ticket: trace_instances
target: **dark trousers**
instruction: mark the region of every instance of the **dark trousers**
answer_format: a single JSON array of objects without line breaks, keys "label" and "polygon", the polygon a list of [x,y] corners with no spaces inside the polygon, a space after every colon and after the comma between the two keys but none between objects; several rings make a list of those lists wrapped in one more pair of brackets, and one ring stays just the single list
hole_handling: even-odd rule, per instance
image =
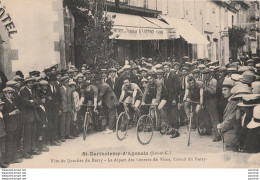
[{"label": "dark trousers", "polygon": [[114,105],[112,108],[109,108],[105,105],[103,105],[102,110],[104,113],[104,117],[106,120],[106,125],[109,125],[109,129],[112,130],[114,130],[116,125],[117,111],[117,109]]},{"label": "dark trousers", "polygon": [[70,134],[70,127],[72,119],[72,113],[70,112],[63,112],[61,115],[60,131],[61,137],[69,136]]},{"label": "dark trousers", "polygon": [[52,105],[52,109],[50,109],[50,116],[48,124],[48,128],[49,140],[52,141],[57,140],[59,136],[59,119],[58,110],[54,107]]},{"label": "dark trousers", "polygon": [[16,141],[15,142],[17,135],[18,131],[8,131],[10,132],[6,132],[6,143],[5,148],[6,146],[5,153],[5,160],[7,163],[11,163],[13,161],[17,159],[17,153],[18,153]]},{"label": "dark trousers", "polygon": [[23,143],[24,153],[28,153],[35,150],[35,146],[36,132],[36,122],[34,121],[30,123],[24,123],[24,130]]},{"label": "dark trousers", "polygon": [[212,131],[215,137],[219,137],[220,135],[217,130],[217,124],[219,124],[219,116],[217,106],[217,99],[215,98],[207,98],[209,99],[205,99],[205,104],[204,108],[206,109],[208,113],[212,124],[213,130],[214,131]]},{"label": "dark trousers", "polygon": [[177,105],[175,106],[168,104],[167,105],[167,117],[170,127],[175,128],[173,129],[178,129],[180,125],[179,120],[179,111]]}]

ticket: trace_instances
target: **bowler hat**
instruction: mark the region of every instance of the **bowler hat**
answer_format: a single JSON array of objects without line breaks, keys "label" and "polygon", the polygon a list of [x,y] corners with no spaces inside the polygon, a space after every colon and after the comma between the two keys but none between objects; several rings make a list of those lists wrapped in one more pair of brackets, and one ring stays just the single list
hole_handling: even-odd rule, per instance
[{"label": "bowler hat", "polygon": [[251,71],[247,71],[242,74],[242,79],[239,80],[243,83],[250,84],[255,81],[256,77],[254,73]]},{"label": "bowler hat", "polygon": [[256,105],[253,110],[253,116],[250,122],[248,123],[247,128],[249,129],[253,129],[259,127],[260,127],[260,105]]}]

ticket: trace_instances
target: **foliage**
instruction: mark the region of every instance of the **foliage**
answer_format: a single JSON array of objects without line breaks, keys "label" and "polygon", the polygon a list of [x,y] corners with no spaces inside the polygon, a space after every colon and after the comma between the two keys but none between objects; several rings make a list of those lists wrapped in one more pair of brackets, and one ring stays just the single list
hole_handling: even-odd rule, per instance
[{"label": "foliage", "polygon": [[64,5],[68,7],[68,8],[73,14],[77,21],[75,29],[77,30],[77,35],[75,39],[75,43],[77,47],[80,47],[84,57],[85,61],[84,63],[102,66],[113,56],[114,50],[113,52],[114,46],[114,41],[109,39],[112,34],[111,29],[114,21],[109,21],[106,15],[106,7],[103,0],[64,0]]},{"label": "foliage", "polygon": [[231,29],[230,27],[228,31],[229,37],[229,46],[232,52],[232,57],[233,59],[237,59],[238,50],[246,44],[246,42],[245,37],[247,32],[246,29],[239,27],[233,26]]}]

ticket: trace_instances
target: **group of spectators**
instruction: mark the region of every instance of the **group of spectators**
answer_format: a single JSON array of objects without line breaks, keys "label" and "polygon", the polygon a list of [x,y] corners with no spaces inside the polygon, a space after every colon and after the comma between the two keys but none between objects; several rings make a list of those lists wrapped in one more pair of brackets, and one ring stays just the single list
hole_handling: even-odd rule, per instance
[{"label": "group of spectators", "polygon": [[85,63],[79,70],[72,65],[67,69],[58,70],[58,65],[53,66],[41,72],[35,71],[30,72],[26,78],[21,71],[17,71],[15,76],[9,81],[1,74],[0,127],[0,167],[7,167],[11,163],[21,163],[23,158],[29,159],[36,155],[49,151],[48,146],[59,146],[67,140],[77,138],[82,131],[82,124],[87,107],[91,107],[91,112],[98,112],[98,118],[92,118],[89,130],[102,131],[106,135],[114,132],[118,115],[127,107],[141,114],[140,106],[147,104],[157,105],[161,122],[165,121],[170,125],[166,134],[173,138],[180,137],[179,127],[187,125],[191,115],[190,111],[193,107],[195,114],[192,123],[192,129],[200,127],[202,135],[213,135],[213,142],[223,140],[226,150],[255,153],[260,151],[260,65],[253,58],[243,62],[233,62],[231,59],[228,65],[219,67],[219,61],[211,62],[207,59],[200,59],[191,61],[187,56],[183,58],[185,63],[180,64],[173,59],[169,59],[164,62],[155,61],[151,58],[142,58],[138,60],[126,60],[124,66],[116,64],[107,69],[101,68],[89,69]]}]

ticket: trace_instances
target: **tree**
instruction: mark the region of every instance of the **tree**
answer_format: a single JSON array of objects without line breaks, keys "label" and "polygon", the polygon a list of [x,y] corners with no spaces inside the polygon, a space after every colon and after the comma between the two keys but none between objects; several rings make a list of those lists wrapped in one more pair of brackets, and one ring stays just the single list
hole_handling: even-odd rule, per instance
[{"label": "tree", "polygon": [[230,27],[228,31],[229,37],[229,46],[231,50],[232,54],[231,55],[232,58],[236,60],[237,59],[238,51],[241,47],[243,47],[246,43],[245,37],[247,32],[246,29],[239,27],[233,26],[231,29]]},{"label": "tree", "polygon": [[113,58],[114,50],[114,40],[110,40],[109,38],[112,34],[111,29],[114,21],[108,19],[106,15],[106,5],[104,4],[105,0],[64,0],[64,5],[68,7],[68,8],[73,14],[78,23],[76,25],[75,29],[77,29],[77,36],[75,39],[75,43],[76,47],[80,48],[83,56],[86,64],[91,64],[95,66],[106,66],[109,59]]}]

